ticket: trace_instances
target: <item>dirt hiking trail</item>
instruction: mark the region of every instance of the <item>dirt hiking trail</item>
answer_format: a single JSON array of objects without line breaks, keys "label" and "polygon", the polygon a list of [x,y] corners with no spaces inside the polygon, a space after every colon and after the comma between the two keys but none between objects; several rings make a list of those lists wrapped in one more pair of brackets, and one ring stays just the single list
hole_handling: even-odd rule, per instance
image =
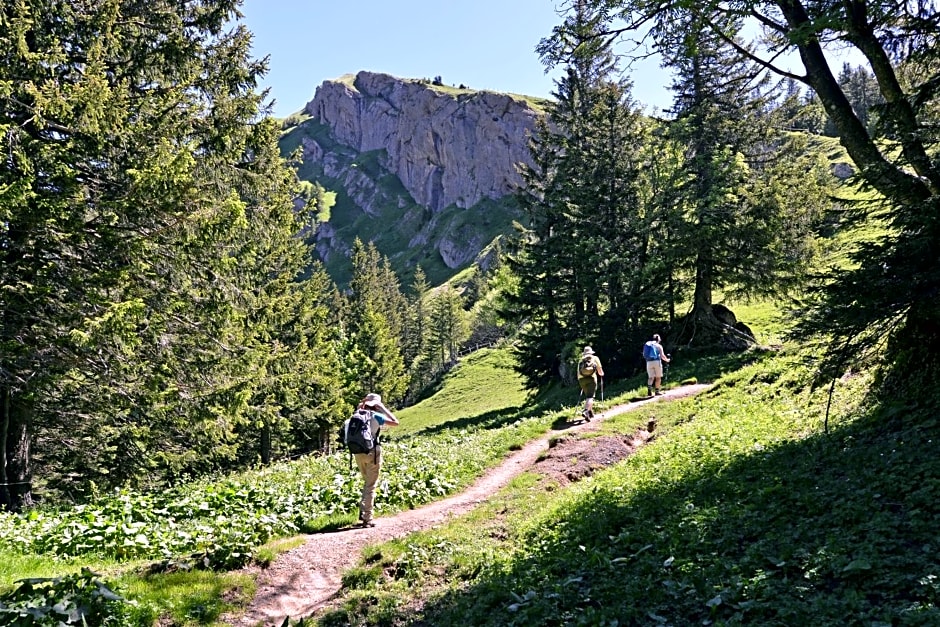
[{"label": "dirt hiking trail", "polygon": [[[280,555],[266,569],[251,565],[243,571],[257,576],[257,592],[243,616],[223,616],[220,621],[234,627],[281,627],[287,617],[298,619],[314,613],[340,592],[342,574],[357,563],[366,546],[434,527],[449,518],[463,515],[507,484],[517,475],[534,468],[544,474],[551,474],[563,484],[588,476],[596,469],[616,462],[630,454],[649,439],[654,423],[629,436],[613,436],[588,440],[567,437],[549,451],[549,441],[560,434],[594,430],[605,418],[630,411],[648,403],[688,397],[708,389],[709,385],[698,384],[684,386],[665,391],[662,396],[642,399],[612,407],[596,415],[592,422],[568,423],[564,428],[551,431],[514,452],[463,492],[418,508],[375,519],[376,527],[347,529],[308,535],[303,544]],[[576,457],[579,463],[574,467],[570,461]]]}]

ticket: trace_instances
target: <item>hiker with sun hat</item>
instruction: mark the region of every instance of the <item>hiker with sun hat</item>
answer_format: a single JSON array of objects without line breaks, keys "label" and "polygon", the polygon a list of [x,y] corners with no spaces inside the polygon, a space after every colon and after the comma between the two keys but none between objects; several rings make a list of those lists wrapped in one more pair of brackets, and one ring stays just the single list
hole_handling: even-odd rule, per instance
[{"label": "hiker with sun hat", "polygon": [[585,397],[585,404],[584,409],[581,414],[586,421],[590,421],[594,417],[593,408],[594,396],[598,386],[598,377],[604,377],[604,372],[601,362],[590,346],[586,346],[583,350],[578,366],[578,382],[581,390]]},{"label": "hiker with sun hat", "polygon": [[375,393],[369,393],[360,403],[357,409],[367,412],[369,416],[368,425],[375,444],[371,451],[364,453],[355,453],[354,457],[358,468],[364,480],[360,505],[360,513],[359,517],[361,526],[366,527],[374,527],[373,512],[376,485],[379,478],[382,461],[379,433],[382,426],[396,426],[400,423],[395,416],[383,403],[380,395]]}]

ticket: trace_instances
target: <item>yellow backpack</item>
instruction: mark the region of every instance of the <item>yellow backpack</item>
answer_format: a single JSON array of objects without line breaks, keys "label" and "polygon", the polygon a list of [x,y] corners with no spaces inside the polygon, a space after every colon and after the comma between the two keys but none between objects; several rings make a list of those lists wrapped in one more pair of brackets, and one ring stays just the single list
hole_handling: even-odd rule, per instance
[{"label": "yellow backpack", "polygon": [[593,355],[586,355],[579,361],[578,372],[580,377],[588,377],[594,375],[596,370],[596,364]]}]

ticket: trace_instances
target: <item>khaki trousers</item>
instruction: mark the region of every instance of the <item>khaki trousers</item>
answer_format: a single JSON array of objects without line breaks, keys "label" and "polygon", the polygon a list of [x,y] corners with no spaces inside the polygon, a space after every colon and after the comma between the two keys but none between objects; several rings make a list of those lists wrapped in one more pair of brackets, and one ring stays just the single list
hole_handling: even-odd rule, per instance
[{"label": "khaki trousers", "polygon": [[381,466],[381,447],[377,446],[372,452],[355,454],[355,461],[364,480],[360,505],[360,519],[364,522],[370,522],[373,517],[373,513],[375,493],[375,489],[379,478]]}]

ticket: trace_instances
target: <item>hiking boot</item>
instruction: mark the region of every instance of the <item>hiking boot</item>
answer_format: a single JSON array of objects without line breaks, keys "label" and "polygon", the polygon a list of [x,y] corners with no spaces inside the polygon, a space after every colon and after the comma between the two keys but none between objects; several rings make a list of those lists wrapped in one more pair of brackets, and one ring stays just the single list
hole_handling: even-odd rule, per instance
[{"label": "hiking boot", "polygon": [[362,520],[359,525],[362,528],[368,528],[375,527],[375,522],[371,520]]},{"label": "hiking boot", "polygon": [[593,410],[586,410],[583,415],[584,415],[585,421],[590,422],[594,415],[594,414]]},{"label": "hiking boot", "polygon": [[589,411],[585,409],[581,412],[581,416],[583,420],[590,421]]},{"label": "hiking boot", "polygon": [[656,392],[656,396],[660,396],[664,395],[664,392],[660,391],[662,390],[657,390]]},{"label": "hiking boot", "polygon": [[654,395],[653,392],[653,388],[649,386],[647,387],[648,391],[647,396],[651,397]]}]

